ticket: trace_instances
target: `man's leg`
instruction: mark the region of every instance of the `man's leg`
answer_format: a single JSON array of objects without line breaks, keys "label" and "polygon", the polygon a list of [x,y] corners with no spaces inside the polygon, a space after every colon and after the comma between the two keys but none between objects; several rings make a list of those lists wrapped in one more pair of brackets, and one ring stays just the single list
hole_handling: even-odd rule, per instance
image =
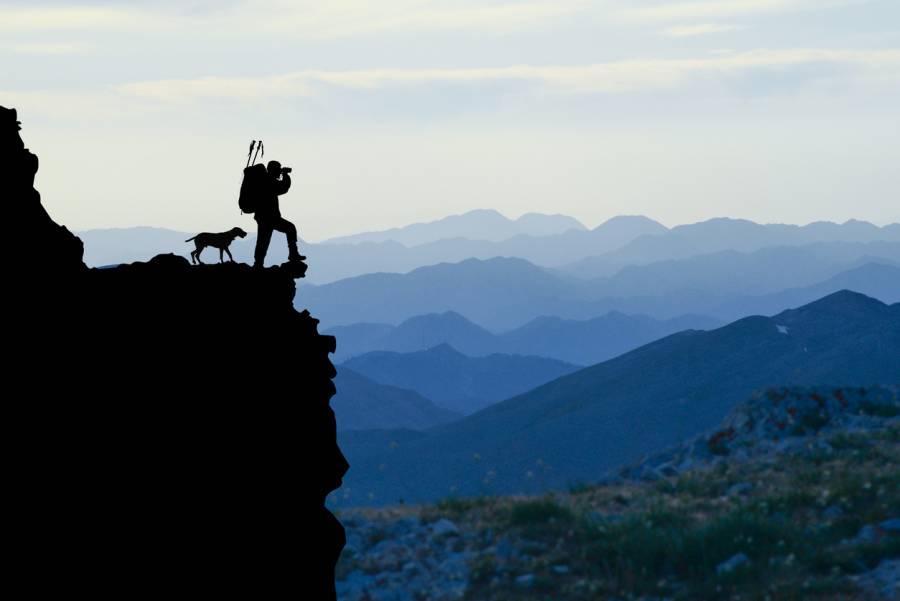
[{"label": "man's leg", "polygon": [[285,233],[287,239],[289,255],[289,260],[301,260],[306,258],[299,254],[297,246],[297,239],[298,239],[296,227],[290,222],[283,218],[280,218],[277,222],[273,224],[273,228],[278,231]]},{"label": "man's leg", "polygon": [[254,267],[264,267],[264,261],[273,231],[272,223],[267,221],[263,222],[258,221],[257,240],[254,255]]}]

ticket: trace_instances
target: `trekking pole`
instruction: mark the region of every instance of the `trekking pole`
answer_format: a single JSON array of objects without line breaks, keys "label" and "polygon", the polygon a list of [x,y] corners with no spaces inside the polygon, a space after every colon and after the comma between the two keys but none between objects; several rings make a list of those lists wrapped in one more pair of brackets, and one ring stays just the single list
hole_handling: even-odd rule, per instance
[{"label": "trekking pole", "polygon": [[248,154],[247,164],[246,167],[250,167],[250,161],[256,142],[255,140],[252,140]]},{"label": "trekking pole", "polygon": [[253,163],[255,164],[257,156],[262,149],[263,147],[263,142],[260,140],[256,148],[256,152],[253,157]]}]

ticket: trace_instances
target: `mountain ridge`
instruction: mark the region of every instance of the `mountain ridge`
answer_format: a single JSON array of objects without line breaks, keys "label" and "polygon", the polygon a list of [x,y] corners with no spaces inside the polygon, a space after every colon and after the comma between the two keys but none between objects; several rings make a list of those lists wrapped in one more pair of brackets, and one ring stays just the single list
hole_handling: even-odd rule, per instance
[{"label": "mountain ridge", "polygon": [[[350,244],[301,243],[314,268],[307,275],[307,282],[325,283],[370,272],[405,273],[422,266],[445,262],[456,262],[469,258],[487,259],[500,256],[520,257],[544,267],[579,270],[571,265],[579,261],[600,262],[595,275],[611,275],[627,264],[640,264],[725,250],[740,243],[730,244],[727,236],[710,250],[684,241],[684,235],[672,235],[666,227],[648,218],[636,216],[621,216],[610,219],[592,230],[568,230],[558,234],[542,236],[519,234],[498,242],[456,236],[409,247],[391,240]],[[79,232],[86,244],[85,261],[93,266],[147,259],[156,254],[174,252],[187,254],[182,241],[195,233],[164,233],[162,238],[148,238],[147,233],[155,231],[134,229],[126,232],[129,246],[122,250],[122,230],[87,230]],[[851,231],[835,224],[835,228],[813,235],[813,230],[783,228],[766,239],[775,245],[798,245],[821,241],[865,242],[874,239],[900,241],[900,226],[879,228],[865,232]],[[247,239],[236,242],[232,250],[238,260],[249,260],[255,237],[252,233]],[[715,226],[701,224],[686,233],[705,237],[705,230]],[[275,264],[284,260],[283,251],[275,244],[271,257]],[[757,226],[766,231],[777,226]],[[650,240],[651,249],[640,250]]]},{"label": "mountain ridge", "polygon": [[659,320],[642,315],[629,315],[615,310],[590,320],[573,320],[552,316],[539,316],[517,328],[495,334],[473,323],[456,311],[413,316],[397,325],[365,323],[329,328],[325,332],[340,339],[335,357],[338,362],[372,351],[412,352],[426,349],[445,342],[467,355],[475,357],[498,353],[505,354],[542,356],[580,365],[588,365],[600,362],[659,338],[686,329],[710,329],[724,325],[721,321],[698,315],[686,315],[666,320]]},{"label": "mountain ridge", "polygon": [[415,391],[379,383],[345,366],[338,366],[335,382],[337,392],[331,401],[336,417],[338,431],[351,430],[400,429],[424,430],[459,419],[463,415],[440,407]]},{"label": "mountain ridge", "polygon": [[570,229],[582,230],[587,229],[577,219],[559,214],[526,213],[515,219],[507,218],[498,211],[491,209],[478,209],[459,214],[451,215],[432,221],[415,223],[379,231],[365,232],[335,237],[322,241],[322,244],[355,244],[363,242],[377,242],[394,241],[407,246],[415,246],[450,238],[465,238],[498,242],[520,234],[539,235],[549,235],[563,232]]},{"label": "mountain ridge", "polygon": [[575,370],[579,367],[548,358],[502,354],[493,354],[480,357],[468,357],[448,344],[444,343],[425,350],[406,353],[375,351],[349,359],[341,365],[383,384],[412,390],[426,397],[439,406],[459,413],[470,414],[493,403]]},{"label": "mountain ridge", "polygon": [[[750,316],[709,332],[690,331],[677,333],[610,360],[561,377],[521,395],[507,399],[459,421],[439,427],[393,451],[376,449],[391,438],[389,432],[369,439],[370,454],[358,454],[352,445],[346,450],[357,467],[353,488],[373,490],[376,504],[395,502],[398,495],[410,501],[434,499],[449,494],[449,484],[461,495],[486,494],[481,479],[487,469],[493,470],[490,493],[531,493],[577,481],[588,481],[615,467],[697,435],[721,421],[735,403],[762,388],[775,385],[874,385],[900,382],[900,304],[889,305],[844,290],[811,305],[770,317]],[[419,475],[415,491],[399,484],[421,470],[420,461],[442,476],[440,483]],[[397,479],[381,473],[378,481],[367,478],[372,461],[389,463]],[[482,457],[477,466],[471,462],[473,452]],[[845,315],[847,304],[855,309]]]},{"label": "mountain ridge", "polygon": [[[397,324],[417,315],[455,311],[484,328],[494,332],[516,328],[541,315],[585,320],[616,310],[633,314],[644,314],[657,319],[666,319],[692,313],[727,319],[740,317],[728,311],[728,303],[738,303],[745,294],[719,292],[714,281],[702,288],[674,288],[652,295],[623,295],[617,279],[581,280],[564,276],[517,258],[496,258],[487,260],[471,259],[458,263],[445,263],[419,268],[407,274],[368,274],[320,286],[302,286],[297,301],[299,307],[306,308],[317,314],[329,328],[363,322]],[[879,296],[884,292],[886,301],[895,300],[892,283],[863,278],[865,286],[860,292]],[[840,282],[840,278],[830,277],[831,273],[841,275],[839,264],[819,270],[827,279],[811,284],[821,287]],[[652,285],[656,272],[652,270],[634,291],[645,292],[642,286]],[[746,291],[748,284],[739,281],[735,290]],[[731,274],[725,269],[725,277],[740,279],[740,274]],[[853,252],[867,254],[869,247],[860,247]],[[900,269],[886,264],[883,268],[889,272]],[[767,278],[766,269],[759,269],[760,278]],[[797,271],[805,265],[806,260],[797,262]],[[822,295],[835,291],[822,288]],[[364,304],[354,299],[366,299]]]}]

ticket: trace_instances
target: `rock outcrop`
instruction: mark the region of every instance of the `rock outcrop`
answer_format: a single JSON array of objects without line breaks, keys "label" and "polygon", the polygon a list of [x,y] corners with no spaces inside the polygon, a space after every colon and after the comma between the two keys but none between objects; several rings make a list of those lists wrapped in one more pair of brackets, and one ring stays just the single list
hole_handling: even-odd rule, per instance
[{"label": "rock outcrop", "polygon": [[334,567],[344,543],[344,529],[324,506],[325,495],[338,487],[348,466],[336,443],[334,415],[331,408],[334,338],[317,334],[317,319],[293,309],[296,271],[282,266],[256,271],[243,264],[193,266],[171,254],[109,269],[89,269],[82,263],[82,242],[48,216],[33,185],[39,161],[22,144],[15,111],[0,108],[0,188],[5,209],[11,214],[6,261],[12,284],[7,288],[6,371],[9,375],[5,426],[8,449],[7,512],[17,531],[9,543],[17,560],[9,571],[25,579],[33,596],[63,592],[101,598],[172,595],[323,599],[334,598]]},{"label": "rock outcrop", "polygon": [[718,428],[620,470],[617,475],[606,480],[656,480],[676,476],[687,471],[713,466],[724,462],[743,461],[762,457],[774,461],[783,455],[811,451],[831,451],[827,436],[838,433],[866,433],[900,423],[900,386],[841,387],[790,387],[770,388],[737,405]]}]

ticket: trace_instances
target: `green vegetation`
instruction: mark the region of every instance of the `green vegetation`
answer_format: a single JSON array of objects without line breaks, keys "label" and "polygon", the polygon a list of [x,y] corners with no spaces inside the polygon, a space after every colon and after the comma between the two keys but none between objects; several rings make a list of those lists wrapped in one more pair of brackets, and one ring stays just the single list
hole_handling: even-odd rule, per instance
[{"label": "green vegetation", "polygon": [[[466,551],[470,558],[466,599],[473,601],[575,601],[600,599],[747,600],[866,600],[850,576],[871,570],[885,559],[900,557],[900,536],[872,528],[886,519],[900,517],[900,428],[893,424],[879,430],[817,435],[814,443],[789,454],[767,454],[744,460],[731,460],[727,454],[711,466],[653,482],[571,486],[568,492],[542,496],[450,498],[432,505],[365,510],[389,521],[416,513],[426,525],[446,517],[458,527],[461,535],[453,540],[454,552]],[[363,555],[343,558],[344,572],[354,567],[367,573],[377,571]],[[802,420],[804,429],[820,428],[815,415]]]},{"label": "green vegetation", "polygon": [[514,527],[520,527],[533,530],[538,528],[571,522],[574,518],[572,511],[568,508],[559,504],[551,498],[524,501],[513,505],[510,512],[509,524]]},{"label": "green vegetation", "polygon": [[[526,600],[667,597],[675,599],[864,599],[847,576],[874,568],[882,559],[900,556],[900,537],[880,532],[876,540],[848,542],[864,527],[895,516],[900,505],[900,450],[895,429],[866,435],[842,434],[829,439],[833,452],[818,451],[740,464],[719,464],[716,468],[691,472],[664,482],[579,488],[570,494],[535,498],[500,498],[491,503],[479,501],[453,513],[471,528],[515,541],[522,553],[509,559],[487,552],[476,555],[467,599],[476,600]],[[534,575],[527,587],[516,586],[515,578],[524,574]],[[743,494],[727,494],[736,483],[746,483]],[[803,425],[813,429],[820,424],[811,417]],[[461,500],[444,503],[446,510],[460,506]],[[732,570],[719,567],[737,556]]]},{"label": "green vegetation", "polygon": [[864,402],[860,404],[860,412],[877,417],[890,418],[897,417],[900,413],[900,405],[889,403],[882,403]]}]

